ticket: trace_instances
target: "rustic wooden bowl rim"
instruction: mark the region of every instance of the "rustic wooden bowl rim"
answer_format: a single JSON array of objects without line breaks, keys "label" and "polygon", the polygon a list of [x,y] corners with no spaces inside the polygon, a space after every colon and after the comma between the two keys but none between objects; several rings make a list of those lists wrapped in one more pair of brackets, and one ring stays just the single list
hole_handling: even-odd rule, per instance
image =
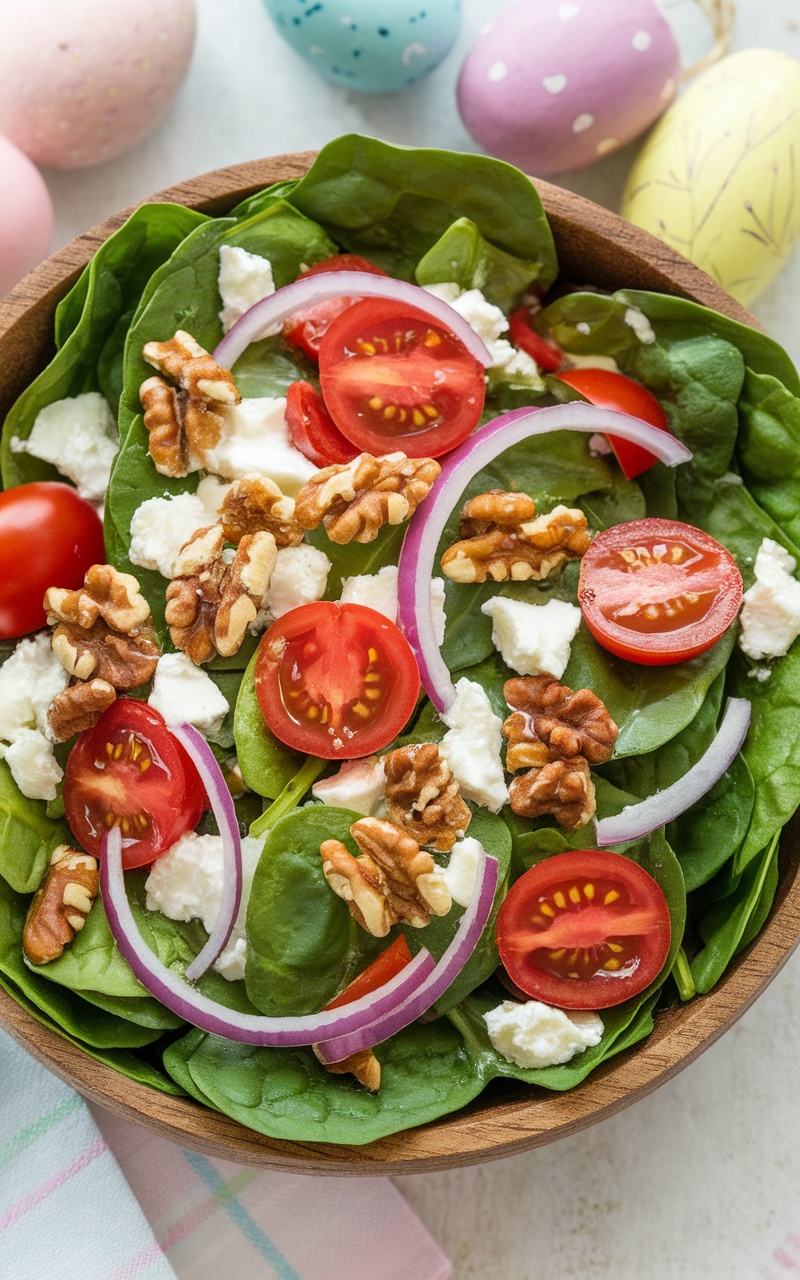
[{"label": "rustic wooden bowl rim", "polygon": [[[800,939],[799,829],[795,821],[782,840],[782,874],[775,905],[765,929],[709,995],[659,1014],[654,1032],[640,1046],[597,1068],[583,1084],[562,1095],[514,1083],[496,1084],[468,1107],[437,1121],[357,1148],[267,1139],[187,1099],[168,1096],[125,1078],[47,1028],[0,990],[0,1024],[36,1058],[90,1100],[181,1144],[212,1155],[289,1172],[335,1175],[408,1174],[477,1163],[514,1154],[574,1133],[630,1105],[682,1070],[727,1030],[760,994],[784,964]],[[558,241],[560,262],[580,271],[582,259],[592,261],[591,281],[604,287],[648,287],[690,298],[758,328],[756,320],[703,273],[654,238],[584,198],[544,182],[536,182]],[[110,217],[54,254],[0,302],[0,365],[3,369],[0,414],[48,359],[52,348],[42,335],[52,327],[53,310],[102,241],[120,227],[132,208]],[[181,203],[214,215],[222,214],[253,192],[273,182],[303,175],[314,158],[314,151],[259,160],[208,173],[159,193],[152,199]]]}]

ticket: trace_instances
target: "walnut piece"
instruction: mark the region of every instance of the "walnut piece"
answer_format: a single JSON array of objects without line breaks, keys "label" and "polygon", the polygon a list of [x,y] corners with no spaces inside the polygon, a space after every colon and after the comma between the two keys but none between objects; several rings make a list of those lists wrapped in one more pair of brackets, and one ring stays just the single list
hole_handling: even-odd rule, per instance
[{"label": "walnut piece", "polygon": [[99,891],[98,861],[93,857],[63,844],[52,852],[50,863],[30,905],[23,933],[23,949],[26,957],[32,964],[43,965],[59,957],[78,931],[83,929],[86,918]]},{"label": "walnut piece", "polygon": [[374,1094],[379,1091],[381,1076],[381,1068],[378,1060],[371,1049],[365,1049],[354,1053],[338,1062],[328,1063],[321,1058],[316,1047],[311,1045],[315,1055],[329,1074],[352,1074],[360,1084]]},{"label": "walnut piece", "polygon": [[56,696],[48,709],[47,720],[50,735],[55,742],[62,742],[93,727],[103,713],[116,699],[116,689],[109,683],[101,678],[87,681],[79,681],[69,686]]},{"label": "walnut piece", "polygon": [[432,458],[409,458],[400,451],[378,458],[364,452],[347,464],[335,464],[319,471],[300,489],[295,501],[295,516],[302,529],[311,530],[323,523],[329,537],[334,543],[345,544],[354,541],[364,543],[373,541],[384,524],[397,525],[410,517],[427,494],[441,471],[440,465]]},{"label": "walnut piece", "polygon": [[534,767],[520,777],[514,778],[509,787],[510,804],[513,811],[521,817],[536,818],[546,814],[552,814],[564,829],[575,829],[586,825],[595,814],[595,790],[586,758],[579,756],[566,760],[558,758],[551,759],[540,767]]},{"label": "walnut piece", "polygon": [[387,754],[383,759],[386,778],[386,800],[389,820],[421,844],[431,846],[439,851],[449,851],[466,830],[471,820],[471,811],[459,794],[459,786],[437,745],[432,742],[399,748]]},{"label": "walnut piece", "polygon": [[148,378],[140,387],[140,398],[144,412],[144,424],[149,436],[149,451],[157,470],[162,474],[177,477],[183,476],[203,465],[205,451],[213,449],[219,441],[225,422],[226,410],[239,403],[241,398],[230,373],[215,362],[212,356],[188,334],[180,330],[167,342],[148,342],[143,349],[143,357],[164,376]]},{"label": "walnut piece", "polygon": [[92,677],[108,682],[119,692],[139,687],[152,677],[161,651],[154,630],[150,622],[137,628],[129,635],[118,634],[100,620],[88,629],[62,623],[55,628],[52,639],[52,648],[62,665],[69,674],[83,681]]},{"label": "walnut piece", "polygon": [[513,580],[541,580],[568,560],[580,558],[588,548],[590,542],[585,515],[579,510],[559,505],[546,515],[535,517],[535,504],[528,495],[494,490],[470,500],[463,509],[459,540],[444,552],[441,562],[443,572],[453,580],[464,583]]},{"label": "walnut piece", "polygon": [[224,536],[227,541],[238,544],[244,536],[263,531],[271,533],[278,548],[299,545],[303,539],[303,531],[294,517],[294,499],[283,495],[278,485],[269,478],[256,475],[246,475],[231,485],[223,501],[220,515]]},{"label": "walnut piece", "polygon": [[173,643],[188,655],[197,666],[218,655],[229,656],[236,653],[240,647],[249,624],[255,620],[268,586],[277,555],[275,540],[271,533],[263,532],[243,536],[230,564],[225,562],[223,525],[218,524],[199,529],[182,548],[175,562],[173,579],[167,588],[165,617]]},{"label": "walnut piece", "polygon": [[122,573],[109,564],[95,564],[87,570],[82,588],[72,590],[50,587],[45,594],[44,605],[51,626],[61,622],[87,629],[101,619],[117,632],[128,634],[150,619],[150,607],[142,595],[136,578],[129,574]]},{"label": "walnut piece", "polygon": [[384,937],[392,926],[401,920],[416,928],[428,926],[431,914],[444,916],[450,909],[452,901],[441,871],[429,853],[421,849],[417,841],[390,822],[375,818],[363,818],[352,824],[351,834],[362,854],[354,858],[340,841],[333,839],[323,842],[320,850],[324,874],[332,890],[347,902],[354,919],[374,937]]},{"label": "walnut piece", "polygon": [[592,764],[600,764],[610,759],[619,731],[602,701],[592,690],[585,688],[574,692],[550,674],[513,678],[505,682],[504,695],[513,712],[503,724],[503,733],[509,740],[507,767],[511,773],[529,764],[527,753],[531,743],[537,739],[550,747],[553,756],[565,759],[582,755]]}]

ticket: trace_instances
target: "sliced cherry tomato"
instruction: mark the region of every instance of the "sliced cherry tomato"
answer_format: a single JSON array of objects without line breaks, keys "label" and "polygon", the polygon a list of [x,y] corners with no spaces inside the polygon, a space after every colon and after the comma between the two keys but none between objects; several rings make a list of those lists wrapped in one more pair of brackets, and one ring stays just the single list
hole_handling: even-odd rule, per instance
[{"label": "sliced cherry tomato", "polygon": [[81,734],[67,759],[63,791],[67,822],[75,838],[86,851],[99,857],[104,834],[113,826],[121,828],[125,869],[148,864],[196,826],[208,803],[200,778],[189,756],[168,729],[161,715],[142,701],[118,698],[103,714],[95,727]]},{"label": "sliced cherry tomato", "polygon": [[565,354],[554,340],[539,333],[531,324],[531,311],[525,306],[521,306],[511,313],[509,320],[510,337],[514,344],[533,358],[541,371],[553,372],[561,368],[567,362]]},{"label": "sliced cherry tomato", "polygon": [[401,935],[385,950],[335,998],[326,1005],[324,1009],[333,1009],[354,1001],[380,988],[392,979],[411,961],[412,957],[405,937]]},{"label": "sliced cherry tomato", "polygon": [[463,441],[478,424],[485,397],[484,369],[455,335],[418,308],[402,305],[393,300],[366,299],[350,307],[329,328],[320,347],[320,376],[323,398],[337,426],[353,444],[376,455],[402,449],[409,457],[439,456]]},{"label": "sliced cherry tomato", "polygon": [[590,1010],[614,1006],[643,991],[663,968],[670,949],[671,929],[669,910],[661,888],[649,873],[632,860],[607,851],[583,850],[553,855],[524,873],[512,886],[497,915],[497,943],[501,959],[511,979],[524,993],[555,1007]]},{"label": "sliced cherry tomato", "polygon": [[[558,373],[559,379],[576,390],[594,405],[628,414],[663,430],[669,431],[668,418],[660,403],[645,386],[622,374],[612,371],[594,368],[581,368]],[[609,434],[608,439],[626,479],[633,479],[658,461],[653,454],[637,444]]]},{"label": "sliced cherry tomato", "polygon": [[299,381],[290,385],[287,391],[285,415],[291,443],[320,468],[334,463],[347,463],[357,456],[359,450],[346,439],[334,424],[320,396],[307,381]]},{"label": "sliced cherry tomato", "polygon": [[[310,358],[316,361],[321,341],[330,324],[358,299],[350,297],[330,299],[296,311],[284,325],[283,336],[287,341],[303,350]],[[309,268],[298,277],[300,279],[318,274],[342,271],[358,271],[381,276],[388,275],[380,267],[355,254],[340,254],[331,257]]]},{"label": "sliced cherry tomato", "polygon": [[732,555],[708,534],[690,525],[657,517],[620,524],[598,534],[581,561],[578,597],[588,628],[602,646],[616,655],[644,665],[663,665],[686,661],[711,647],[735,619],[742,601],[743,587],[741,575]]},{"label": "sliced cherry tomato", "polygon": [[82,585],[85,573],[91,565],[105,561],[102,523],[95,509],[69,485],[53,482],[35,482],[17,486],[0,494],[0,639],[20,637],[45,625],[44,594],[50,586],[75,589]]},{"label": "sliced cherry tomato", "polygon": [[411,648],[399,629],[383,615],[362,605],[318,602],[297,607],[272,624],[262,639],[255,670],[255,687],[260,708],[270,729],[281,741],[297,750],[326,759],[350,759],[368,755],[388,744],[404,726],[415,707],[419,691],[419,671]]}]

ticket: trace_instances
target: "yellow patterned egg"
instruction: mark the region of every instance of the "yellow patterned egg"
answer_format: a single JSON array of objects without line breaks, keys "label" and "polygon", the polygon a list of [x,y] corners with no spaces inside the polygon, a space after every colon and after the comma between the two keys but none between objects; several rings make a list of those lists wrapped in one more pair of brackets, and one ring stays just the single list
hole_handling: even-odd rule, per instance
[{"label": "yellow patterned egg", "polygon": [[707,70],[672,106],[653,129],[633,165],[623,197],[621,214],[679,251],[712,276],[737,299],[747,305],[774,279],[800,232],[800,62],[775,50],[751,49],[734,54]]}]

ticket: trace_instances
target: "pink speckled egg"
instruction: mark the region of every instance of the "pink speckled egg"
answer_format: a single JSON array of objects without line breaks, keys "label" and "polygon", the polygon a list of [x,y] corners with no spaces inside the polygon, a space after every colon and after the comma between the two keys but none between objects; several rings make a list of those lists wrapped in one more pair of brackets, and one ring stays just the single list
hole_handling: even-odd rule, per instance
[{"label": "pink speckled egg", "polygon": [[663,113],[675,96],[680,76],[680,53],[671,29],[654,0],[523,0],[486,27],[465,60],[458,85],[458,104],[464,122],[473,139],[490,153],[539,176],[583,167],[609,154],[641,133]]},{"label": "pink speckled egg", "polygon": [[195,0],[144,0],[123,4],[102,0],[31,0],[5,6],[0,47],[0,130],[35,162],[66,170],[108,161],[136,143],[152,129],[173,98],[187,70],[195,35]]},{"label": "pink speckled egg", "polygon": [[0,265],[0,297],[8,292],[25,274],[39,263],[49,252],[53,229],[53,208],[48,190],[39,172],[30,160],[10,142],[0,136]]}]

